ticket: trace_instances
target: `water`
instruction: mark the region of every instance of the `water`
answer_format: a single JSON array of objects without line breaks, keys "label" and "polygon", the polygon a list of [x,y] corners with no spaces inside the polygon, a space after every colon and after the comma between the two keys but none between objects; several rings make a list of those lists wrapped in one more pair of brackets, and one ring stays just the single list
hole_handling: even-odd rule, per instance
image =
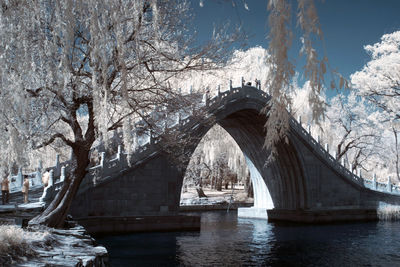
[{"label": "water", "polygon": [[201,212],[202,224],[200,232],[143,233],[97,238],[98,242],[106,246],[110,254],[111,266],[236,266],[241,265],[256,266],[400,266],[400,222],[381,222],[320,225],[297,225],[289,224],[279,225],[269,223],[265,220],[238,218],[235,212]]}]

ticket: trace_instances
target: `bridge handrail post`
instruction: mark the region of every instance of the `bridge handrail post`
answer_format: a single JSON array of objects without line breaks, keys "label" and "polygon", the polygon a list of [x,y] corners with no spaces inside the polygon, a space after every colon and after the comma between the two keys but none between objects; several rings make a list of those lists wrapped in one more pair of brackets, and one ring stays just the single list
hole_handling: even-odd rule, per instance
[{"label": "bridge handrail post", "polygon": [[208,106],[209,105],[208,96],[208,90],[205,91],[207,92],[204,92],[202,101],[205,106]]},{"label": "bridge handrail post", "polygon": [[219,99],[221,95],[220,89],[220,85],[218,85],[217,90],[217,95]]},{"label": "bridge handrail post", "polygon": [[154,144],[154,137],[151,131],[149,131],[149,140],[150,138],[149,143],[150,145]]},{"label": "bridge handrail post", "polygon": [[49,186],[53,186],[54,184],[54,171],[52,168],[49,173],[48,187]]},{"label": "bridge handrail post", "polygon": [[41,170],[38,168],[35,175],[35,185],[38,184],[42,184],[42,177]]},{"label": "bridge handrail post", "polygon": [[257,79],[255,79],[256,88],[260,90],[261,90],[261,81]]},{"label": "bridge handrail post", "polygon": [[19,166],[18,171],[16,178],[17,180],[16,182],[17,186],[20,186],[22,190],[23,183],[23,179],[21,166],[20,168]]},{"label": "bridge handrail post", "polygon": [[328,154],[329,152],[329,144],[327,143],[325,143],[325,149]]},{"label": "bridge handrail post", "polygon": [[60,159],[60,154],[56,154],[56,157],[54,169],[54,176],[56,176],[56,177],[60,175],[61,170]]},{"label": "bridge handrail post", "polygon": [[229,90],[232,90],[233,86],[232,88],[232,80],[229,80],[229,87],[230,85]]},{"label": "bridge handrail post", "polygon": [[60,182],[64,182],[66,174],[65,176],[65,166],[63,166],[61,167]]},{"label": "bridge handrail post", "polygon": [[[132,152],[130,153],[136,153],[136,151],[137,151],[139,147],[138,136],[136,128],[135,129],[133,132],[132,136],[133,140],[132,144],[133,148],[132,146]],[[121,148],[121,156],[122,154],[122,146]]]},{"label": "bridge handrail post", "polygon": [[373,174],[372,183],[373,189],[376,190],[377,189],[377,185],[376,181],[377,179],[376,178],[376,174],[375,173]]},{"label": "bridge handrail post", "polygon": [[244,86],[245,80],[244,82],[244,77],[241,77],[241,85],[242,89]]},{"label": "bridge handrail post", "polygon": [[166,133],[168,129],[168,119],[166,114],[164,124],[164,133]]},{"label": "bridge handrail post", "polygon": [[71,148],[70,153],[69,159],[71,162],[74,158],[74,154],[72,149]]},{"label": "bridge handrail post", "polygon": [[122,147],[119,143],[117,151],[117,160],[120,161],[121,160],[122,152]]},{"label": "bridge handrail post", "polygon": [[391,178],[392,177],[388,176],[387,186],[387,190],[388,192],[392,192]]},{"label": "bridge handrail post", "polygon": [[101,159],[100,157],[100,164],[101,168],[104,168],[105,162],[105,152],[101,152],[100,155]]}]

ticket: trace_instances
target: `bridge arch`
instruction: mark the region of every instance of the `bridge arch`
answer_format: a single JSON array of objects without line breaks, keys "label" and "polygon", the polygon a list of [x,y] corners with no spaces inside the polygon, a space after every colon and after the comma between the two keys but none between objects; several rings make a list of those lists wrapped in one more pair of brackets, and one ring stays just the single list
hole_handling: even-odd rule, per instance
[{"label": "bridge arch", "polygon": [[211,106],[209,112],[214,116],[208,121],[203,121],[201,127],[196,127],[199,131],[195,132],[197,142],[194,143],[189,149],[191,155],[204,135],[217,123],[230,134],[246,157],[251,161],[263,178],[271,195],[275,207],[281,209],[301,209],[306,208],[305,182],[301,158],[290,137],[288,145],[283,142],[279,145],[278,150],[279,154],[276,160],[266,165],[269,153],[263,146],[266,133],[264,126],[268,118],[260,112],[266,105],[268,97],[260,97],[260,93],[257,88],[244,86],[241,90],[238,90],[237,95],[234,94],[213,106]]}]

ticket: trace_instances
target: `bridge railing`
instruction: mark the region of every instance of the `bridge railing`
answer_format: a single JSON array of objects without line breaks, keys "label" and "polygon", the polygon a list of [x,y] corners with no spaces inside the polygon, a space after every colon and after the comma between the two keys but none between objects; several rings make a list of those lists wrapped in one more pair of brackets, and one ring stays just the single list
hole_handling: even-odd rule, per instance
[{"label": "bridge railing", "polygon": [[345,177],[350,180],[358,184],[371,190],[383,192],[396,195],[400,194],[400,186],[395,185],[391,183],[389,176],[386,183],[378,182],[375,174],[372,180],[365,178],[361,176],[361,171],[359,170],[357,175],[351,170],[350,170],[345,166],[344,161],[342,163],[335,158],[335,157],[331,155],[327,146],[324,148],[321,143],[314,138],[311,133],[310,127],[308,131],[303,127],[301,121],[300,117],[298,121],[293,117],[290,118],[290,123],[293,129],[303,136],[313,148],[315,152],[325,159],[332,166]]},{"label": "bridge railing", "polygon": [[[104,152],[100,152],[100,163],[89,168],[87,176],[84,179],[80,187],[80,191],[85,190],[112,177],[125,170],[140,164],[150,157],[154,156],[157,152],[154,145],[161,141],[162,131],[157,136],[147,133],[137,136],[138,143],[130,155],[122,151],[122,146],[119,144],[117,154],[112,156],[110,160],[107,159]],[[361,174],[357,175],[348,169],[344,164],[339,162],[336,157],[331,155],[327,146],[324,148],[312,135],[310,129],[308,131],[302,126],[301,119],[297,120],[291,116],[290,121],[291,127],[297,131],[313,148],[313,150],[323,158],[340,173],[348,179],[362,186],[373,190],[385,192],[391,194],[400,194],[400,187],[390,183],[390,177],[387,183],[378,182],[375,177],[371,180],[361,177]],[[234,101],[237,94],[244,92],[243,88],[248,88],[252,86],[245,86],[242,78],[242,86],[233,88],[231,81],[228,90],[221,92],[219,87],[216,95],[210,99],[207,93],[203,96],[203,100],[196,105],[196,109],[204,106],[217,108],[225,99],[230,98],[230,101]],[[165,116],[165,122],[161,120],[159,124],[164,126],[164,130],[181,130],[189,125],[193,119],[190,113],[186,110],[173,114],[169,117]],[[59,156],[57,156],[55,166],[45,169],[52,172],[55,180],[54,186],[58,188],[63,184],[62,172],[69,173],[71,166],[71,160],[59,163]],[[22,173],[20,170],[17,175],[11,177],[12,181],[10,187],[11,191],[21,191],[22,181]],[[37,171],[28,175],[36,177],[31,180],[32,186],[42,186],[41,181],[41,174],[42,170],[38,167]],[[258,93],[268,101],[270,97],[265,91],[261,90],[261,84],[256,82],[256,87]],[[133,159],[133,165],[130,166],[129,159]],[[135,123],[138,127],[141,122]],[[172,123],[168,123],[170,119]],[[249,98],[249,95],[244,96]]]}]

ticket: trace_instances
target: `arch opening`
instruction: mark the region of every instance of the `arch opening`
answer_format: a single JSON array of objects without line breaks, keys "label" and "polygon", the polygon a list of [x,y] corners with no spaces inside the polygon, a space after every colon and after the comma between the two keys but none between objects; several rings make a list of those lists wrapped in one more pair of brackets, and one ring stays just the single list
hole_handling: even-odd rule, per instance
[{"label": "arch opening", "polygon": [[[249,162],[254,166],[253,170],[252,178],[260,177],[265,184],[269,195],[267,204],[261,205],[264,213],[261,217],[266,218],[266,209],[289,210],[293,210],[302,209],[307,207],[307,193],[302,165],[303,164],[296,145],[297,140],[292,140],[292,136],[289,136],[289,143],[282,142],[278,147],[278,157],[272,163],[267,166],[265,164],[268,158],[269,152],[263,148],[264,139],[266,132],[264,126],[267,118],[258,112],[262,108],[252,103],[247,103],[234,102],[219,114],[215,115],[217,123],[225,130],[238,146],[241,154],[246,156]],[[211,127],[207,127],[198,136],[204,136]],[[262,189],[263,187],[257,188]]]},{"label": "arch opening", "polygon": [[199,142],[193,152],[184,175],[182,186],[180,202],[180,206],[197,205],[219,205],[223,206],[232,202],[239,202],[249,204],[253,203],[253,192],[250,186],[250,173],[244,156],[241,150],[235,141],[226,130],[216,124],[208,130],[208,131]]},{"label": "arch opening", "polygon": [[[237,204],[253,204],[244,217],[248,217],[267,218],[266,214],[266,210],[274,207],[271,196],[263,178],[251,160],[241,149],[234,138],[222,127],[216,123],[203,137],[197,146],[192,155],[186,171],[182,185],[180,204],[181,208],[190,205],[204,205],[221,204],[226,203],[231,204],[232,199]],[[230,188],[227,187],[230,182]]]}]

